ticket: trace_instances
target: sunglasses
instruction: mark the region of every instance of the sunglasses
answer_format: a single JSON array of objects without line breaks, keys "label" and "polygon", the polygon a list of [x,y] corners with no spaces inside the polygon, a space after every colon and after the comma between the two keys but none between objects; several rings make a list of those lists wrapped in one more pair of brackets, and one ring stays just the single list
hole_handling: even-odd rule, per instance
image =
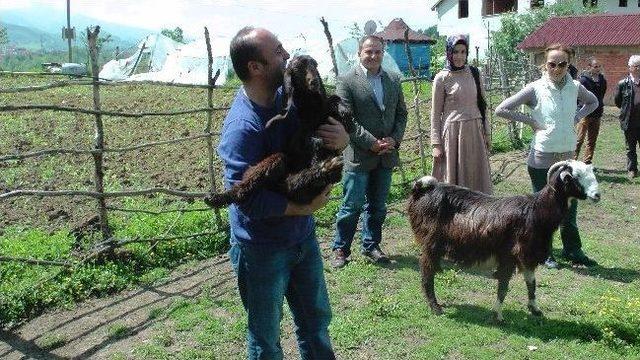
[{"label": "sunglasses", "polygon": [[565,68],[568,66],[568,62],[567,61],[563,61],[559,63],[551,62],[547,62],[547,66],[552,69],[555,69],[556,67],[561,68]]}]

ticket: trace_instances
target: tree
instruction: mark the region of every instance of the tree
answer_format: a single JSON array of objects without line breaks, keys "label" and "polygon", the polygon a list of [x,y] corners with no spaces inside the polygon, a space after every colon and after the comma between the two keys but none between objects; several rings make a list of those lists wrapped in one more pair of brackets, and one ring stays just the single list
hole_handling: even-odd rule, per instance
[{"label": "tree", "polygon": [[345,27],[348,31],[351,38],[357,39],[360,40],[365,35],[364,30],[361,29],[357,22],[353,22],[353,24]]},{"label": "tree", "polygon": [[439,33],[436,25],[434,25],[426,29],[417,31],[428,36],[434,39],[436,39],[439,37]]},{"label": "tree", "polygon": [[183,30],[179,27],[174,28],[176,29],[171,30],[166,28],[162,29],[161,34],[168,37],[177,42],[181,43],[185,43],[183,32]]},{"label": "tree", "polygon": [[516,49],[517,44],[547,21],[551,17],[593,13],[599,12],[600,8],[587,1],[583,6],[583,1],[579,0],[558,0],[556,3],[546,6],[534,9],[522,14],[512,13],[504,15],[501,19],[501,30],[492,32],[491,36],[490,45],[497,54],[508,60],[515,60],[525,55]]},{"label": "tree", "polygon": [[436,74],[438,72],[443,69],[446,61],[446,50],[445,52],[447,36],[430,36],[437,42],[431,46],[430,61],[430,70],[432,74]]}]

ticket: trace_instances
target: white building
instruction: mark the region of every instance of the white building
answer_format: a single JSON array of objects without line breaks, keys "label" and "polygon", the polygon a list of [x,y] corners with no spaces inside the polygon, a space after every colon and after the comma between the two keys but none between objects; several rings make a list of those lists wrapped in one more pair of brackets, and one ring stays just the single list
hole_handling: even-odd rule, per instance
[{"label": "white building", "polygon": [[[468,34],[471,46],[470,56],[475,58],[476,48],[481,59],[488,48],[488,36],[490,31],[498,31],[501,26],[500,22],[501,14],[513,11],[520,13],[528,11],[529,9],[554,3],[558,0],[441,0],[432,2],[431,10],[437,12],[438,20],[437,29],[440,35]],[[583,4],[596,4],[605,12],[617,14],[634,13],[640,13],[640,0],[584,0]]]}]

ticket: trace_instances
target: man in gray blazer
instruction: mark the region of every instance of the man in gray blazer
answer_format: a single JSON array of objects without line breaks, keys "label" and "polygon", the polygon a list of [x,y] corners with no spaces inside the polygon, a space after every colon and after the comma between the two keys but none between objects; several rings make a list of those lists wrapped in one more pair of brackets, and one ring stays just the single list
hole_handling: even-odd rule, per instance
[{"label": "man in gray blazer", "polygon": [[337,229],[333,246],[332,266],[338,268],[344,266],[351,252],[351,246],[359,218],[362,212],[362,253],[374,262],[388,262],[388,258],[380,248],[382,233],[382,226],[386,217],[386,202],[391,183],[392,168],[399,163],[398,148],[405,132],[407,112],[400,82],[400,75],[386,72],[381,66],[384,53],[384,44],[382,39],[376,36],[369,35],[360,40],[358,54],[360,62],[355,68],[338,80],[336,93],[343,99],[354,114],[356,129],[350,136],[350,142],[344,153],[343,202],[337,214]]}]

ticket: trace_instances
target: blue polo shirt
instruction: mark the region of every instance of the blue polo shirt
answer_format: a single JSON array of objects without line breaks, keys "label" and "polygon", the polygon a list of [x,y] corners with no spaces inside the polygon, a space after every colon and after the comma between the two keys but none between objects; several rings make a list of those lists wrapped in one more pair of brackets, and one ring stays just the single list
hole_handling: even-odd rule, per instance
[{"label": "blue polo shirt", "polygon": [[[292,136],[297,126],[297,119],[277,122],[266,130],[265,123],[280,112],[282,101],[282,91],[278,89],[274,108],[264,108],[252,102],[241,88],[237,93],[224,122],[218,152],[225,165],[224,174],[225,188],[229,188],[234,184],[240,181],[247,168],[258,163],[269,155],[283,150],[288,139]],[[229,219],[231,230],[231,243],[238,242],[263,245],[291,246],[309,238],[315,227],[313,216],[284,216],[288,200],[281,194],[264,189],[259,189],[248,199],[240,204],[232,204],[229,208]]]}]

